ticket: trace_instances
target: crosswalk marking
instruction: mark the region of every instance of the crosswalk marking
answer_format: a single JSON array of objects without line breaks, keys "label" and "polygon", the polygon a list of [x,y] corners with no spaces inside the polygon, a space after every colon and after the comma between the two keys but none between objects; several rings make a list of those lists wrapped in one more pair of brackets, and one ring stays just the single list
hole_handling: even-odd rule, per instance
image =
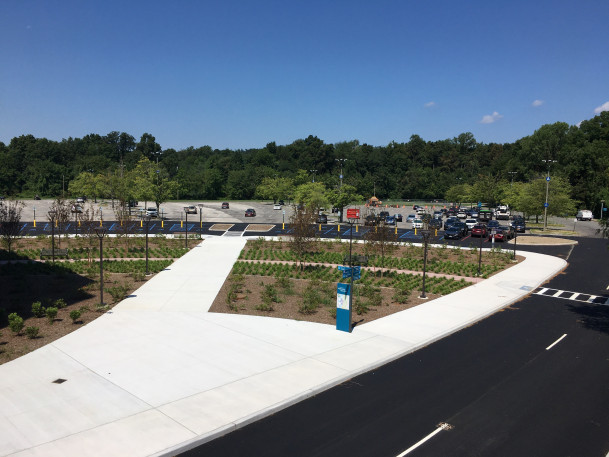
[{"label": "crosswalk marking", "polygon": [[577,292],[561,290],[544,287],[540,287],[532,293],[534,294],[548,297],[557,298],[586,303],[604,305],[609,305],[609,295],[598,295],[586,294],[581,292]]}]

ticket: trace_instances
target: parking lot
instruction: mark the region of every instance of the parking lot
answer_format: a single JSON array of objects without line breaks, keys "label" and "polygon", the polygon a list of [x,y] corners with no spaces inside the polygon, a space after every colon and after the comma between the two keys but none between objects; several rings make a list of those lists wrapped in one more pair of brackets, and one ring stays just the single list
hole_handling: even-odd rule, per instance
[{"label": "parking lot", "polygon": [[[192,205],[197,206],[197,214],[188,214],[188,221],[197,221],[224,223],[272,223],[276,224],[289,223],[293,210],[292,205],[285,205],[275,210],[273,202],[247,201],[229,201],[229,209],[222,209],[222,201],[172,201],[163,203],[160,207],[160,213],[164,219],[178,221],[185,220],[184,207]],[[564,230],[575,231],[579,236],[592,237],[601,237],[597,232],[599,225],[597,221],[575,221],[575,218],[566,218],[550,217],[548,223],[562,226]],[[48,221],[47,214],[54,200],[47,199],[39,200],[23,200],[25,205],[21,219],[25,221],[31,221],[35,219],[40,222]],[[416,213],[411,206],[405,207],[384,207],[374,208],[377,213],[382,210],[388,211],[390,215],[403,214],[402,222],[397,222],[397,229],[406,230],[412,229],[412,224],[406,221],[408,215]],[[114,213],[113,202],[109,200],[100,200],[96,202],[87,200],[85,207],[90,206],[96,210],[101,210],[103,219],[107,221],[116,220]],[[134,217],[142,214],[145,208],[155,206],[153,202],[141,202],[131,210]],[[330,212],[329,208],[325,212],[328,216],[328,225],[338,224],[338,215]],[[363,224],[363,217],[371,210],[363,205],[351,205],[350,208],[359,208]],[[245,210],[252,207],[256,212],[256,217],[245,217]],[[441,204],[434,205],[428,204],[427,211],[432,212],[441,208]]]}]

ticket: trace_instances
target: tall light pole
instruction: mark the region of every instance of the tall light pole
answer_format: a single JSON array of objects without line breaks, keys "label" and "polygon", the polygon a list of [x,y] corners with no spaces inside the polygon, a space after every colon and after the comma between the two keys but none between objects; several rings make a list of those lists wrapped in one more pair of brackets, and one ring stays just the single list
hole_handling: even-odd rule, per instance
[{"label": "tall light pole", "polygon": [[604,204],[605,200],[601,200],[601,208],[600,219],[602,222],[603,218]]},{"label": "tall light pole", "polygon": [[426,277],[426,271],[427,255],[428,243],[431,236],[431,230],[425,229],[420,231],[423,237],[424,243],[424,257],[423,274],[422,289],[422,293],[419,298],[426,299],[425,281]]},{"label": "tall light pole", "polygon": [[149,274],[149,223],[151,219],[150,215],[146,214],[144,217],[144,220],[146,224],[145,239],[146,245],[145,243],[146,263],[145,261],[146,269],[146,276],[150,275]]},{"label": "tall light pole", "polygon": [[344,162],[348,160],[349,159],[343,158],[337,158],[334,160],[340,163],[340,177],[339,175],[340,181],[340,186],[342,189],[343,181],[343,168]]},{"label": "tall light pole", "polygon": [[308,170],[313,174],[313,178],[312,181],[314,184],[315,180],[315,173],[319,170],[313,169]]},{"label": "tall light pole", "polygon": [[95,232],[99,239],[100,243],[99,261],[100,263],[100,303],[103,307],[104,304],[103,293],[104,288],[103,285],[103,239],[106,233],[106,229],[103,227],[96,227]]},{"label": "tall light pole", "polygon": [[48,216],[51,222],[52,228],[52,261],[54,264],[55,260],[55,252],[54,233],[55,223],[57,215],[57,211],[48,211]]},{"label": "tall light pole", "polygon": [[185,248],[188,249],[188,212],[185,211]]},{"label": "tall light pole", "polygon": [[549,205],[548,200],[549,193],[550,171],[550,164],[556,162],[555,160],[545,159],[544,162],[546,162],[547,167],[546,188],[546,195],[544,207],[544,226],[543,230],[546,231],[547,227],[547,209]]}]

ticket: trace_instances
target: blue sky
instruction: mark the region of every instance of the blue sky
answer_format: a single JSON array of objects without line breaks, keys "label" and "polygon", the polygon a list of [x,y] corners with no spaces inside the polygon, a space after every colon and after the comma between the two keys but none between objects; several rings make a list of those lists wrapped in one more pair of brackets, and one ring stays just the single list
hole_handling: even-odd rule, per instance
[{"label": "blue sky", "polygon": [[258,148],[273,140],[282,145],[312,134],[329,143],[352,140],[375,145],[407,141],[413,133],[433,142],[471,131],[479,142],[512,142],[533,132],[542,125],[559,121],[575,124],[609,107],[609,2],[600,0],[480,1],[341,0],[271,1],[162,1],[3,0],[0,4],[0,141],[8,144],[12,138],[26,133],[55,140],[117,130],[129,133],[138,139],[145,132],[153,134],[164,149],[209,145],[215,148]]}]

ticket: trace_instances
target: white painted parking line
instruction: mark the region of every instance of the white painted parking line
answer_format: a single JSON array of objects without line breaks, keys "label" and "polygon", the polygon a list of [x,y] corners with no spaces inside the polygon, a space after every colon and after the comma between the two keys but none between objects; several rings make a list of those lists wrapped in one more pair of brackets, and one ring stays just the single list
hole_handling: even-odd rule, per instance
[{"label": "white painted parking line", "polygon": [[574,293],[573,293],[571,297],[568,299],[572,300],[576,300],[577,299],[575,298],[581,294],[576,292]]},{"label": "white painted parking line", "polygon": [[431,433],[421,440],[415,444],[398,455],[397,457],[402,457],[408,454],[432,438],[443,430],[448,430],[452,429],[452,426],[446,423],[441,423],[435,431]]},{"label": "white painted parking line", "polygon": [[543,288],[541,289],[536,293],[540,295],[546,294],[544,293],[549,289],[547,288]]},{"label": "white painted parking line", "polygon": [[549,346],[545,349],[548,350],[549,350],[567,336],[567,334],[563,334],[563,335]]},{"label": "white painted parking line", "polygon": [[563,293],[565,291],[560,290],[556,290],[558,291],[551,296],[553,297],[557,297]]}]

